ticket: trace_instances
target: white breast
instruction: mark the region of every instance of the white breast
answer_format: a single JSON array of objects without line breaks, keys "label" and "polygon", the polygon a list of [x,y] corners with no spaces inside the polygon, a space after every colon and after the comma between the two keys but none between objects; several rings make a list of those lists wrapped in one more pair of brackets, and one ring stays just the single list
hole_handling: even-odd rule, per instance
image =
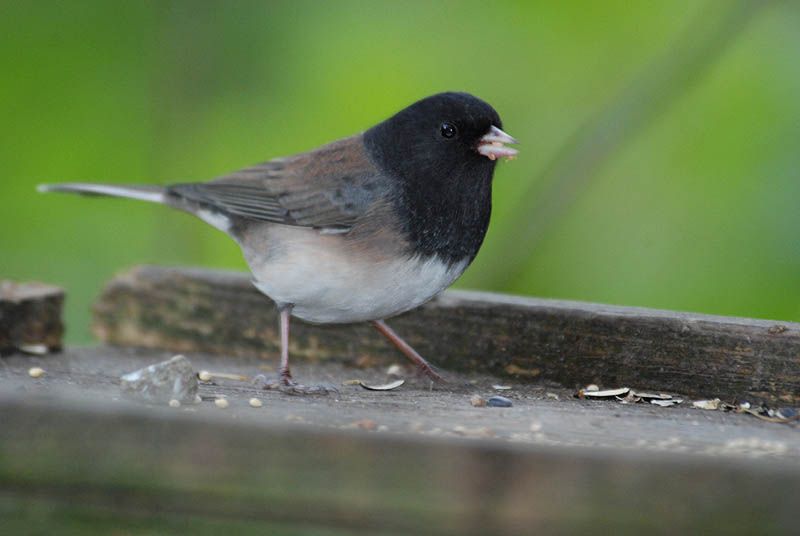
[{"label": "white breast", "polygon": [[314,230],[276,226],[271,228],[259,248],[244,247],[245,254],[255,279],[254,283],[259,290],[279,303],[293,304],[293,315],[307,321],[317,323],[347,323],[387,318],[421,305],[452,284],[463,272],[468,264],[466,260],[450,266],[435,257],[410,257],[399,258],[395,255],[364,250],[363,245],[349,245],[342,236],[322,235]]}]

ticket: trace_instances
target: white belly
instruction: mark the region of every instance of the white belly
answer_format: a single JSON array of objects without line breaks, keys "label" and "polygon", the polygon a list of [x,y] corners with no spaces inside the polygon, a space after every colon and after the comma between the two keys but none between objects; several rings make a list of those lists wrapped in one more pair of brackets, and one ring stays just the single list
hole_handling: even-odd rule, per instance
[{"label": "white belly", "polygon": [[395,255],[366,252],[357,245],[352,247],[334,247],[344,245],[342,237],[321,235],[313,231],[286,231],[286,227],[275,227],[271,239],[272,244],[265,253],[244,252],[255,278],[254,284],[262,292],[280,304],[293,304],[292,315],[307,321],[317,323],[349,323],[387,318],[421,305],[452,284],[463,272],[468,264],[466,260],[450,266],[435,257],[422,258],[418,257],[396,259]]}]

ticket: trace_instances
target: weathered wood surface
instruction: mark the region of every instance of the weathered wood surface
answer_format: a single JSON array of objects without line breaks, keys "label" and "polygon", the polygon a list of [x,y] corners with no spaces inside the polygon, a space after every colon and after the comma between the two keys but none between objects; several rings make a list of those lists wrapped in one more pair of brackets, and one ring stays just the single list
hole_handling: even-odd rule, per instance
[{"label": "weathered wood surface", "polygon": [[45,349],[55,350],[61,348],[63,332],[62,313],[64,298],[64,291],[57,287],[40,283],[21,283],[0,279],[0,353],[7,353],[23,347],[41,347]]},{"label": "weathered wood surface", "polygon": [[[791,405],[800,402],[800,324],[519,297],[476,292],[448,291],[423,307],[393,319],[390,324],[429,360],[446,371],[475,371],[531,380],[549,380],[570,387],[594,383],[610,387],[627,386],[677,392],[699,397],[758,400]],[[253,288],[245,273],[142,266],[113,279],[95,306],[94,331],[100,339],[111,344],[275,358],[278,350],[277,315],[270,301]],[[333,358],[368,361],[397,355],[395,350],[368,325],[315,326],[293,322],[291,355],[318,361]]]},{"label": "weathered wood surface", "polygon": [[[374,392],[340,384],[338,395],[295,397],[233,381],[201,386],[201,395],[225,395],[231,406],[221,410],[210,402],[176,408],[142,405],[119,399],[118,375],[170,357],[168,353],[99,347],[44,357],[13,356],[2,360],[0,375],[0,513],[13,534],[39,527],[41,533],[57,533],[83,519],[79,533],[164,533],[166,527],[198,533],[374,534],[405,533],[431,534],[608,533],[793,533],[800,508],[800,444],[797,427],[767,423],[750,416],[680,407],[670,408],[572,399],[569,391],[512,381],[504,394],[514,400],[514,408],[473,408],[469,403],[470,394],[492,395],[495,377],[454,373],[448,387],[430,390],[426,381],[411,381],[396,391]],[[330,362],[298,364],[297,375],[312,383],[358,377],[374,383],[384,379],[382,368],[354,369]],[[264,361],[190,354],[194,367],[243,374],[257,373]],[[26,374],[28,365],[42,366],[46,375],[34,380]],[[265,404],[252,409],[246,401],[257,395]]]}]

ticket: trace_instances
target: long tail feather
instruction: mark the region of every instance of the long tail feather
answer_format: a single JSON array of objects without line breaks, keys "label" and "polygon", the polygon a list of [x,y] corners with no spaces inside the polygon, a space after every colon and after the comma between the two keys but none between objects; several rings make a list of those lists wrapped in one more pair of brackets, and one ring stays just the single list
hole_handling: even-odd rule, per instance
[{"label": "long tail feather", "polygon": [[165,189],[155,186],[135,186],[115,185],[84,183],[63,183],[61,184],[42,184],[37,187],[37,191],[42,192],[58,192],[75,193],[85,195],[95,195],[128,198],[157,203],[165,203]]}]

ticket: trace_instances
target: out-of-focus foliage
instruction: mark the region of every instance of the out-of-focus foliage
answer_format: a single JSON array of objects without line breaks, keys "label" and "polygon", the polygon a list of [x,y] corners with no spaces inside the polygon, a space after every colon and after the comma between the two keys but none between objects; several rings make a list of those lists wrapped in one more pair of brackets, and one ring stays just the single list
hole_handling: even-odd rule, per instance
[{"label": "out-of-focus foliage", "polygon": [[[193,264],[244,269],[237,247],[222,234],[186,215],[138,202],[35,194],[36,183],[87,180],[127,183],[202,180],[269,158],[301,151],[366,128],[420,97],[443,90],[468,90],[496,106],[507,130],[522,141],[520,159],[499,166],[495,182],[495,214],[484,250],[459,285],[552,297],[800,321],[800,9],[791,1],[749,10],[746,19],[696,77],[684,81],[680,69],[630,103],[630,108],[660,107],[639,127],[610,147],[604,163],[586,173],[574,200],[553,214],[537,241],[502,240],[503,235],[516,237],[529,208],[550,202],[535,195],[557,153],[570,159],[570,140],[616,101],[625,104],[599,135],[611,135],[628,124],[626,90],[679,45],[679,54],[690,56],[703,39],[704,16],[711,22],[742,5],[732,1],[588,2],[425,2],[109,1],[0,2],[0,277],[46,280],[68,288],[69,340],[88,341],[89,305],[105,280],[115,272],[137,263]],[[503,266],[513,250],[519,264]]]}]

